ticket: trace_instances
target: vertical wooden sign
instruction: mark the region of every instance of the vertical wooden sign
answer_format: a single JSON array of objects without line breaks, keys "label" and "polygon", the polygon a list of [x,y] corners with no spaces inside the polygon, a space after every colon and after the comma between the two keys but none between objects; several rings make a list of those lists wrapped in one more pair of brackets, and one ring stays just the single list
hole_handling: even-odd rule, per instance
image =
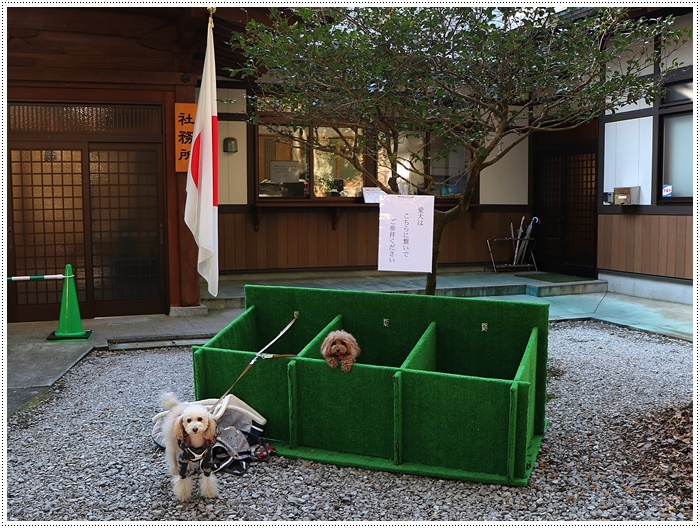
[{"label": "vertical wooden sign", "polygon": [[175,103],[175,158],[176,172],[187,172],[188,168],[192,144],[196,110],[197,105],[194,103]]}]

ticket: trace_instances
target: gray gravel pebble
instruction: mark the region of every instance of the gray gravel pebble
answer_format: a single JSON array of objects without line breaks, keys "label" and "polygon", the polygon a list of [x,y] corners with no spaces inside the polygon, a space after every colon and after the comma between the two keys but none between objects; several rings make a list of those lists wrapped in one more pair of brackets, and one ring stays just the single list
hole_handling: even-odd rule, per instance
[{"label": "gray gravel pebble", "polygon": [[173,390],[183,399],[193,398],[191,355],[188,348],[92,353],[63,377],[43,403],[9,418],[7,430],[7,519],[11,521],[359,521],[406,521],[691,520],[692,509],[669,509],[669,497],[659,490],[640,490],[629,485],[637,480],[633,457],[620,451],[614,427],[638,414],[692,400],[693,344],[596,322],[552,323],[549,348],[550,358],[547,415],[550,422],[529,486],[518,488],[344,468],[279,457],[253,466],[245,476],[220,475],[221,498],[196,500],[184,505],[174,500],[166,475],[164,455],[151,444],[151,417],[159,411],[160,393]]}]

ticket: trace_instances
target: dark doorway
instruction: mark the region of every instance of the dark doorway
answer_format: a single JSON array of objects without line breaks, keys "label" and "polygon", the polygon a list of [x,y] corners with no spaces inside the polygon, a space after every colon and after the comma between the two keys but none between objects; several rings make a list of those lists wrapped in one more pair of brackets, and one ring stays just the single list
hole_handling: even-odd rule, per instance
[{"label": "dark doorway", "polygon": [[534,213],[541,220],[536,233],[537,243],[536,254],[538,266],[541,270],[587,277],[596,277],[597,223],[596,203],[597,149],[597,122],[594,121],[571,131],[537,134],[535,138],[534,187]]},{"label": "dark doorway", "polygon": [[[77,132],[73,141],[47,140],[9,143],[10,168],[8,182],[8,274],[13,275],[62,274],[67,263],[72,265],[82,318],[103,316],[165,313],[167,305],[164,223],[164,179],[162,143],[144,141],[137,143],[116,142],[94,143],[80,140]],[[8,282],[8,322],[58,320],[63,280]],[[63,116],[66,112],[53,108],[55,114]],[[94,112],[103,116],[114,112]]]},{"label": "dark doorway", "polygon": [[162,190],[159,166],[161,157],[160,149],[146,146],[126,145],[91,145],[89,149],[91,264],[95,316],[143,313],[162,313],[164,309],[165,276]]}]

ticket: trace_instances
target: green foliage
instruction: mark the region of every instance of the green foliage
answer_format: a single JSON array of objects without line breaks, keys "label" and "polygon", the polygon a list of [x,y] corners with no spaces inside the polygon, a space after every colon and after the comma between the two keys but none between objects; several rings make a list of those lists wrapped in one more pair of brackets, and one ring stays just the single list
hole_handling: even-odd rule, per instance
[{"label": "green foliage", "polygon": [[[622,106],[642,99],[652,101],[660,95],[664,75],[647,75],[688,39],[688,33],[672,29],[673,19],[628,19],[625,8],[599,8],[586,18],[571,20],[548,8],[440,7],[272,8],[270,25],[251,21],[244,34],[233,35],[232,46],[248,60],[246,66],[230,73],[259,83],[254,122],[274,122],[279,135],[292,135],[294,127],[341,126],[353,129],[357,141],[336,152],[389,192],[366,167],[364,159],[389,168],[397,178],[397,166],[400,162],[430,182],[429,161],[443,158],[457,147],[464,148],[470,153],[467,165],[452,178],[468,177],[467,189],[455,208],[435,215],[437,230],[466,211],[481,170],[495,163],[533,132],[570,129]],[[418,134],[429,148],[399,156],[399,144],[405,137]],[[310,148],[328,148],[315,144],[311,135]],[[681,66],[674,61],[669,68]]]},{"label": "green foliage", "polygon": [[[271,83],[262,83],[257,118],[271,114],[291,119],[298,127],[338,124],[352,128],[363,138],[360,146],[366,149],[376,141],[391,157],[393,140],[406,134],[429,131],[444,148],[433,155],[444,156],[457,145],[467,147],[480,170],[502,156],[490,157],[505,135],[516,134],[520,139],[538,130],[560,129],[587,121],[604,112],[641,99],[651,100],[658,96],[662,78],[644,74],[683,41],[684,35],[671,29],[672,19],[630,20],[622,8],[599,9],[593,17],[564,22],[552,8],[365,7],[361,8],[296,8],[292,10],[271,10],[272,25],[252,22],[233,44],[249,59],[246,67],[232,73],[257,80],[263,76]],[[663,50],[654,46],[657,40],[667,44]]]}]

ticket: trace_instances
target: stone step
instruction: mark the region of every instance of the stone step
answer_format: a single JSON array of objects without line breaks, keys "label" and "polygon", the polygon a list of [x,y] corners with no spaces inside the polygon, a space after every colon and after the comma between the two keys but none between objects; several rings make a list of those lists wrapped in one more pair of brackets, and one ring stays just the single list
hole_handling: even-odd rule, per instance
[{"label": "stone step", "polygon": [[[559,283],[551,283],[543,282],[535,284],[531,283],[521,283],[490,285],[477,285],[437,288],[435,295],[457,297],[491,297],[521,295],[529,295],[535,297],[545,297],[597,293],[603,293],[607,291],[607,281],[591,279],[593,280]],[[239,309],[245,307],[245,299],[243,294],[237,295],[220,296],[216,298],[203,294],[201,303],[209,309]],[[398,293],[423,294],[424,288],[396,288],[382,291]]]}]

